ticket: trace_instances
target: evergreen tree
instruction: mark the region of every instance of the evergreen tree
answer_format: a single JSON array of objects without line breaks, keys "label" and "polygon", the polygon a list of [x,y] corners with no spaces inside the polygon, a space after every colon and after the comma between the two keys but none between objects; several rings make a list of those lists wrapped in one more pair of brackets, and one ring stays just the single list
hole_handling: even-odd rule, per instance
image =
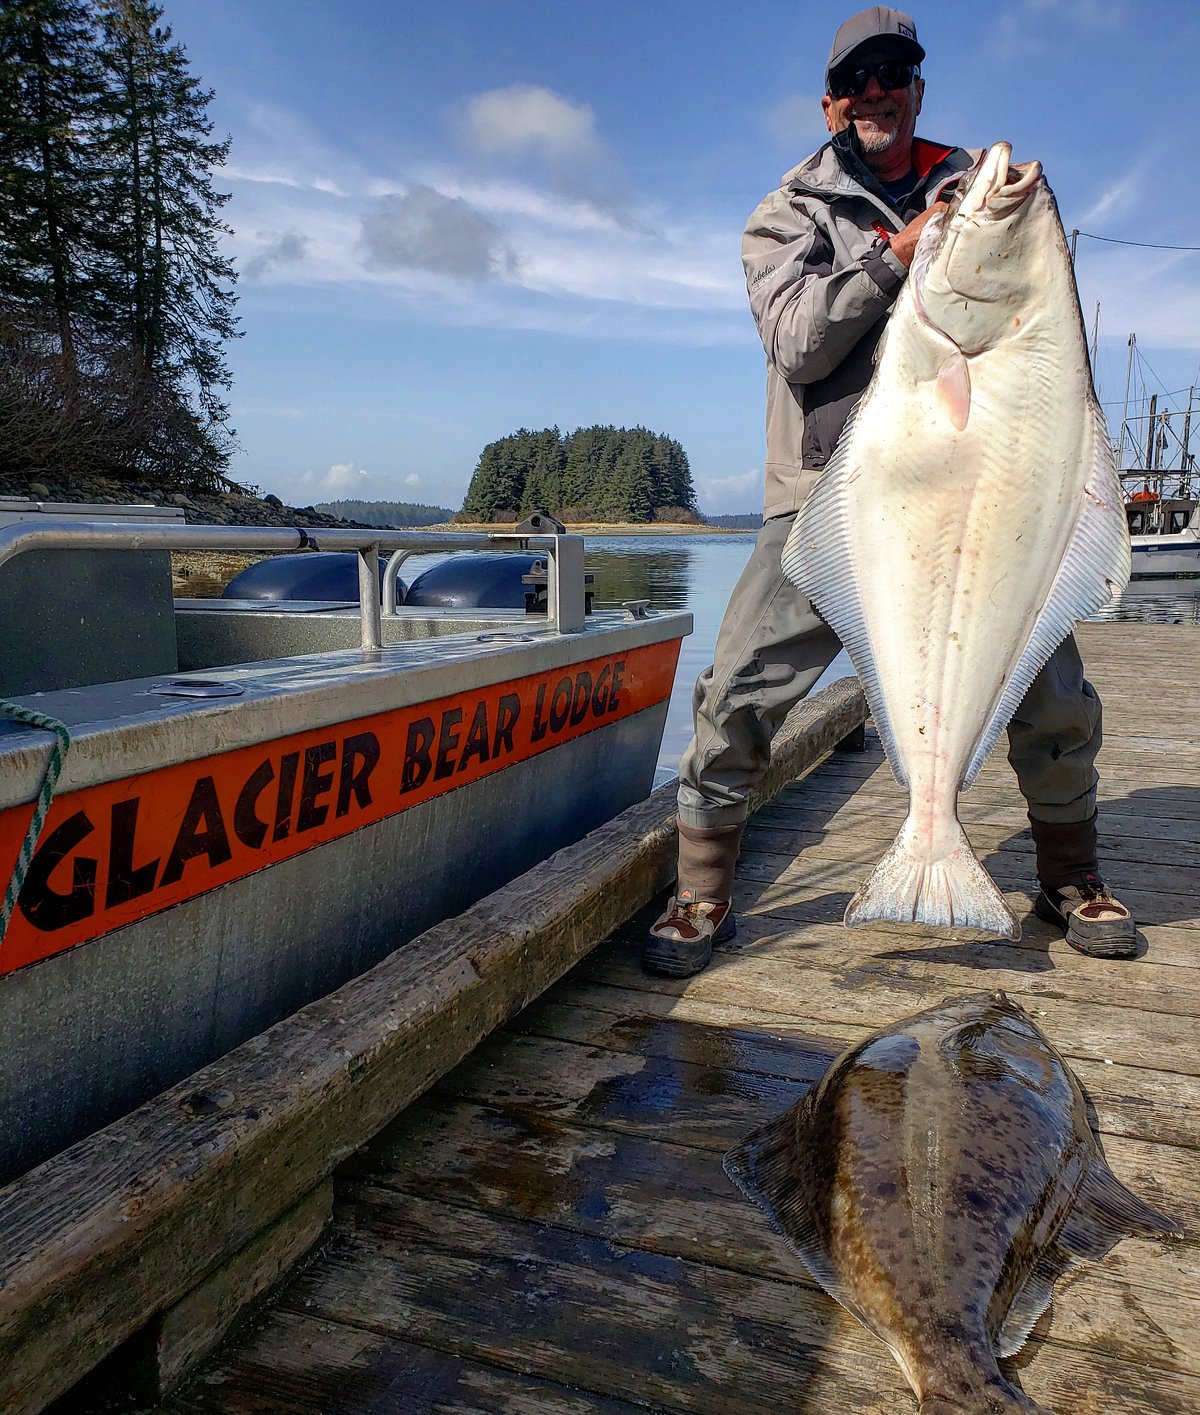
[{"label": "evergreen tree", "polygon": [[497,473],[498,443],[493,442],[486,445],[480,455],[464,500],[461,514],[466,519],[482,522],[489,521],[498,504],[498,477]]},{"label": "evergreen tree", "polygon": [[610,425],[578,429],[567,438],[566,457],[563,479],[563,505],[584,519],[595,510],[603,491],[606,470],[611,470],[615,457],[610,444],[617,430]]},{"label": "evergreen tree", "polygon": [[77,370],[75,331],[79,320],[97,313],[94,278],[101,240],[100,185],[96,146],[102,83],[86,5],[80,0],[3,0],[0,10],[0,283],[9,317],[46,328],[51,314],[66,383],[73,384]]},{"label": "evergreen tree", "polygon": [[207,107],[212,97],[188,71],[186,53],[160,21],[163,10],[149,0],[99,0],[101,56],[107,76],[105,145],[111,176],[107,195],[116,296],[111,312],[114,324],[143,367],[184,401],[195,403],[200,442],[223,463],[228,460],[227,406],[221,394],[231,385],[223,345],[236,334],[233,264],[219,250],[219,240],[229,229],[218,215],[229,197],[214,190],[212,174],[228,158],[229,140],[214,142]]},{"label": "evergreen tree", "polygon": [[697,508],[687,455],[680,443],[664,435],[659,435],[654,440],[654,456],[656,471],[655,502],[656,506],[672,506],[695,512]]},{"label": "evergreen tree", "polygon": [[606,509],[614,520],[638,523],[649,521],[653,515],[651,449],[649,440],[635,434],[627,438],[617,457]]},{"label": "evergreen tree", "polygon": [[218,483],[233,446],[222,393],[230,384],[222,344],[235,334],[231,265],[217,247],[225,228],[217,214],[227,198],[213,191],[211,172],[224,161],[229,144],[213,142],[206,110],[210,97],[188,73],[186,57],[151,0],[0,0],[0,344],[5,460],[15,468],[86,466],[111,474],[169,477],[195,486]]},{"label": "evergreen tree", "polygon": [[520,506],[521,514],[525,515],[536,509],[559,510],[562,504],[562,481],[566,455],[559,429],[555,427],[533,435],[532,457],[527,474]]}]

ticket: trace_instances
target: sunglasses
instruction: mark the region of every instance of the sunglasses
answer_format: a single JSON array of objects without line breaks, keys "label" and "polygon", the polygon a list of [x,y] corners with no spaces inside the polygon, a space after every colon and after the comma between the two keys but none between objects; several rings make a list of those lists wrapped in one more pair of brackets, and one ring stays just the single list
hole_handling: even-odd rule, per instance
[{"label": "sunglasses", "polygon": [[883,90],[897,90],[907,88],[919,74],[919,65],[894,61],[838,69],[829,75],[828,90],[831,97],[844,98],[857,96],[865,90],[871,78],[875,77]]}]

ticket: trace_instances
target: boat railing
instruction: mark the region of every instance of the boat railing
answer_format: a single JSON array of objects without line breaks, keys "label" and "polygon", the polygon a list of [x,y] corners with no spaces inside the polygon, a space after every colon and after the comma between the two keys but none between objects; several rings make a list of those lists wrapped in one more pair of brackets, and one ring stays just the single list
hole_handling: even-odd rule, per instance
[{"label": "boat railing", "polygon": [[[539,533],[453,533],[365,528],[324,528],[175,525],[147,522],[66,521],[49,519],[0,526],[0,567],[20,554],[34,551],[91,550],[186,551],[190,550],[255,551],[352,551],[358,554],[359,611],[363,651],[378,652],[382,646],[382,617],[397,615],[397,574],[406,557],[416,553],[486,550],[498,545],[546,552],[548,623],[558,633],[577,633],[585,628],[584,539],[579,535]],[[381,600],[377,564],[380,554],[388,554]]]}]

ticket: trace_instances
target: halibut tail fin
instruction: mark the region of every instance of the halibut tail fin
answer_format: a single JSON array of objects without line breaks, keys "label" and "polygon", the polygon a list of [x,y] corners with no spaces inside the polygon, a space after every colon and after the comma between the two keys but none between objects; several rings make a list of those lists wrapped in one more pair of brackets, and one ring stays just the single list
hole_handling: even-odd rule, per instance
[{"label": "halibut tail fin", "polygon": [[858,927],[873,921],[917,923],[939,928],[968,927],[1014,941],[1021,937],[1020,923],[978,860],[960,824],[954,822],[958,840],[934,862],[912,847],[911,817],[851,902],[845,913],[846,927]]}]

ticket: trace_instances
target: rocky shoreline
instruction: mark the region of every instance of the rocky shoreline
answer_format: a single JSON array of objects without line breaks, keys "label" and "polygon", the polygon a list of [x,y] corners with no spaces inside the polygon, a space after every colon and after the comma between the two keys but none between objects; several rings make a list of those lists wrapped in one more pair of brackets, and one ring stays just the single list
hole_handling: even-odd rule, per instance
[{"label": "rocky shoreline", "polygon": [[[228,526],[279,526],[309,528],[360,527],[366,523],[347,520],[317,510],[314,506],[294,507],[271,494],[261,497],[237,490],[220,493],[185,492],[148,483],[120,481],[99,476],[58,478],[45,473],[34,477],[0,473],[0,498],[98,505],[150,505],[180,508],[188,524]],[[179,551],[171,559],[176,594],[216,594],[232,575],[269,552]],[[629,524],[586,523],[568,525],[569,532],[591,536],[642,535],[735,534],[720,528],[670,523]],[[458,523],[412,528],[419,531],[512,532],[516,525]]]},{"label": "rocky shoreline", "polygon": [[[260,498],[238,490],[221,493],[184,492],[147,483],[119,481],[99,476],[60,478],[42,474],[34,478],[3,473],[0,477],[0,498],[99,505],[154,505],[180,508],[187,524],[229,526],[293,526],[307,529],[357,526],[362,524],[320,512],[311,506],[297,508],[272,495]],[[236,553],[213,550],[196,550],[172,554],[172,579],[176,595],[217,595],[224,584],[236,573],[270,552]]]},{"label": "rocky shoreline", "polygon": [[173,506],[182,509],[188,524],[235,525],[270,525],[314,527],[356,526],[360,524],[317,511],[312,505],[300,508],[287,505],[274,495],[258,497],[239,491],[216,493],[184,492],[146,483],[119,481],[98,476],[62,478],[45,475],[34,477],[0,474],[0,496],[72,503]]},{"label": "rocky shoreline", "polygon": [[[46,473],[32,477],[0,473],[0,496],[72,503],[175,506],[183,510],[188,524],[235,525],[270,525],[306,527],[359,527],[367,523],[344,519],[317,510],[314,506],[294,507],[272,494],[261,497],[237,490],[220,493],[185,492],[147,483],[119,481],[99,476],[56,478]],[[644,535],[741,534],[718,527],[666,522],[636,523],[588,522],[568,525],[569,532],[588,535]],[[450,530],[460,532],[513,532],[515,524],[446,523],[412,528],[416,530]]]}]

